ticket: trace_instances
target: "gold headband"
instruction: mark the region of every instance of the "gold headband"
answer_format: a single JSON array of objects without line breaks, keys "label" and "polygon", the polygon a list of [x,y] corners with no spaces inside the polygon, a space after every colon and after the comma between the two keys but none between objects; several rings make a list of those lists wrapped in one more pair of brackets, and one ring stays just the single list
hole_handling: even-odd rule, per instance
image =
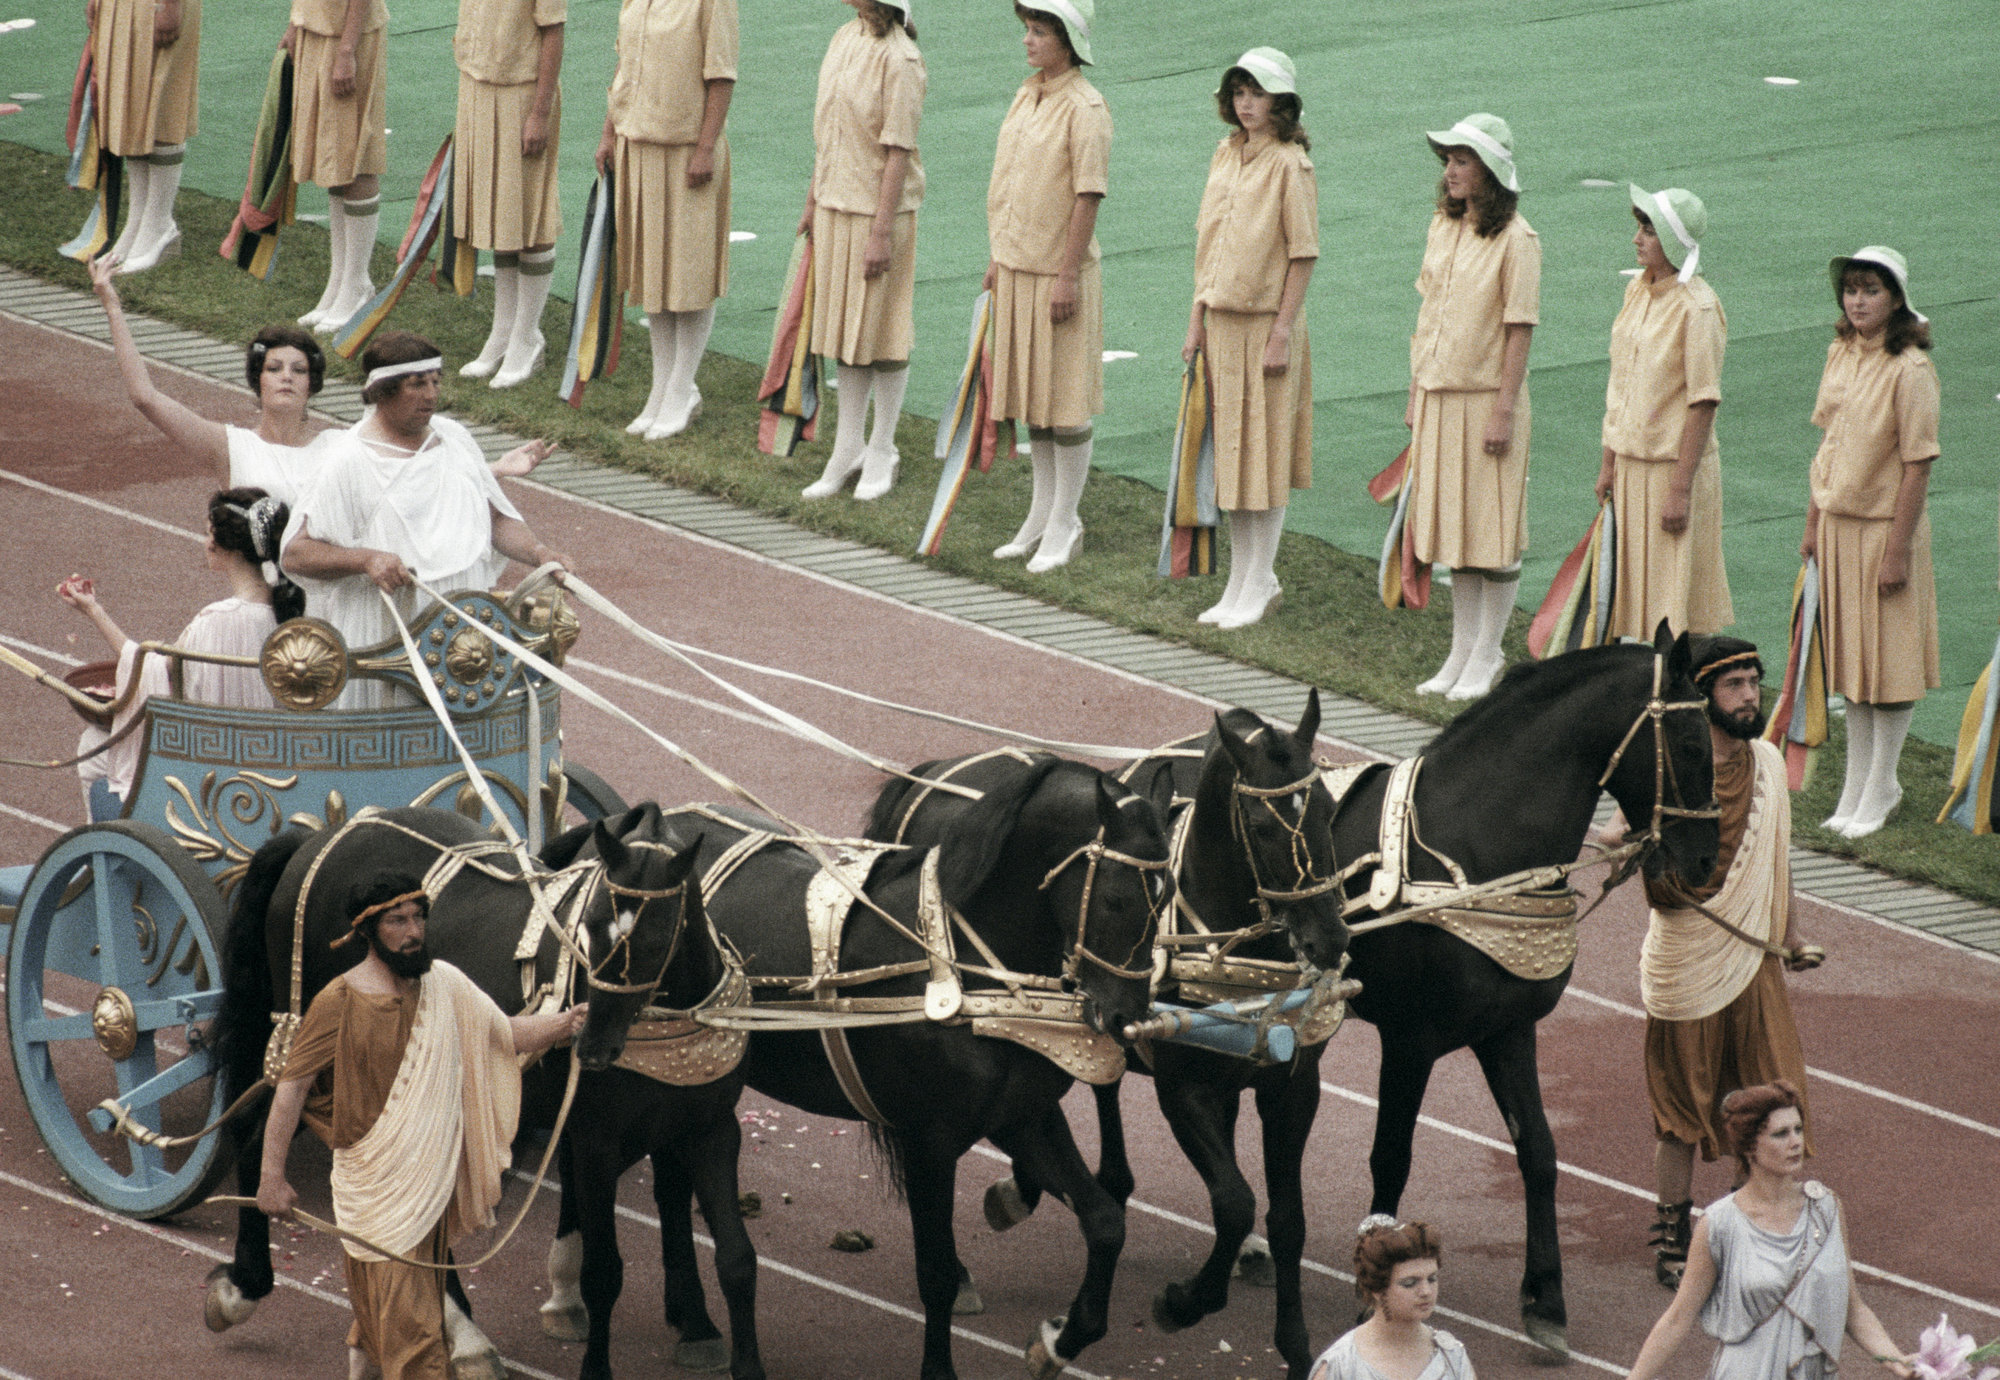
[{"label": "gold headband", "polygon": [[329,949],[339,948],[353,938],[365,922],[374,917],[410,901],[423,901],[427,911],[428,897],[424,889],[420,888],[396,896],[366,908],[355,915],[350,922],[350,930],[330,943]]},{"label": "gold headband", "polygon": [[1720,658],[1705,665],[1696,671],[1694,678],[1696,684],[1705,688],[1709,682],[1726,670],[1736,666],[1748,663],[1756,663],[1761,673],[1762,667],[1761,657],[1757,651],[1753,649]]}]

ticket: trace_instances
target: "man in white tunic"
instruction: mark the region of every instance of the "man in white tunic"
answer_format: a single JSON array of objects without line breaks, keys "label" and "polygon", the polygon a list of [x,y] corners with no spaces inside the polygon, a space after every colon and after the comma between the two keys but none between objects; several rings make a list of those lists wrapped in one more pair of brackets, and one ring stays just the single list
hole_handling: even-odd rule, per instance
[{"label": "man in white tunic", "polygon": [[[408,331],[380,335],[362,355],[367,377],[362,398],[373,408],[358,425],[327,445],[313,488],[296,506],[285,539],[283,566],[306,590],[309,613],[334,625],[353,652],[395,637],[396,628],[381,595],[389,594],[406,620],[424,603],[412,577],[442,592],[494,587],[511,558],[532,566],[568,560],[539,541],[495,480],[476,441],[460,423],[435,415],[443,362],[435,345]],[[380,708],[408,698],[382,681],[351,682],[334,703],[336,709]],[[539,440],[515,449],[502,462],[538,463],[552,448]]]}]

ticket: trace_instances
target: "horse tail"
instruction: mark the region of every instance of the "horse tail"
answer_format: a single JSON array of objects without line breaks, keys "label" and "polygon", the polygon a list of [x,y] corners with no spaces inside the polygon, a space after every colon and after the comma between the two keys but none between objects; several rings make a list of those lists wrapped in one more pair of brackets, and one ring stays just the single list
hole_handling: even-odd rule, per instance
[{"label": "horse tail", "polygon": [[893,1126],[871,1121],[867,1125],[877,1167],[883,1179],[891,1188],[897,1201],[907,1203],[907,1147],[902,1133]]},{"label": "horse tail", "polygon": [[212,1035],[227,1097],[231,1102],[259,1079],[271,1024],[274,996],[268,956],[267,919],[271,903],[293,856],[317,831],[292,827],[275,835],[254,853],[236,889],[223,953],[224,995]]},{"label": "horse tail", "polygon": [[1061,758],[1041,756],[1023,771],[1012,773],[997,785],[984,788],[984,798],[971,804],[952,821],[943,836],[938,880],[945,900],[961,910],[988,880],[1014,833],[1027,802],[1054,771],[1065,764]]},{"label": "horse tail", "polygon": [[[900,815],[918,783],[901,776],[891,776],[885,780],[869,812],[863,836],[870,839],[891,840],[897,831]],[[911,776],[926,776],[943,764],[943,759],[922,762],[909,770]]]}]

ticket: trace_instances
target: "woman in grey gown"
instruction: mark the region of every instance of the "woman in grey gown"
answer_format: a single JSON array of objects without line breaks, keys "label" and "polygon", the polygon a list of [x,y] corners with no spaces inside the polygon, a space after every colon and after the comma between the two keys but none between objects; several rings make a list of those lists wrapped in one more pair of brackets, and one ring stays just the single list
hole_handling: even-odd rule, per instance
[{"label": "woman in grey gown", "polygon": [[1332,1344],[1315,1362],[1308,1380],[1477,1380],[1464,1347],[1450,1332],[1429,1325],[1437,1304],[1441,1243],[1436,1232],[1423,1222],[1400,1222],[1378,1213],[1360,1224],[1354,1256],[1355,1291],[1369,1311],[1366,1320]]},{"label": "woman in grey gown", "polygon": [[1816,1180],[1800,1180],[1805,1151],[1798,1091],[1783,1080],[1737,1090],[1723,1101],[1724,1130],[1746,1180],[1735,1192],[1711,1205],[1694,1230],[1686,1269],[1674,1300],[1650,1332],[1628,1380],[1656,1380],[1696,1323],[1720,1344],[1708,1372],[1711,1380],[1828,1380],[1840,1367],[1843,1338],[1850,1335],[1872,1358],[1902,1380],[1912,1380],[1915,1371],[1854,1285],[1838,1198]]}]

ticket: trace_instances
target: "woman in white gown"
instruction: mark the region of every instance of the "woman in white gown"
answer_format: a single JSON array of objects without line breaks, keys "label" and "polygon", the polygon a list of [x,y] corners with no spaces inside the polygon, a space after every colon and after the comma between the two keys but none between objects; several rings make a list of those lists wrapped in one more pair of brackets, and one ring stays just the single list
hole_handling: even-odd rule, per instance
[{"label": "woman in white gown", "polygon": [[1362,1222],[1354,1253],[1355,1290],[1370,1312],[1363,1323],[1342,1336],[1315,1361],[1308,1380],[1476,1380],[1464,1346],[1450,1333],[1428,1325],[1437,1303],[1441,1244],[1436,1232],[1423,1222],[1400,1222],[1379,1213]]},{"label": "woman in white gown", "polygon": [[[207,568],[226,580],[231,594],[202,608],[173,641],[174,646],[194,652],[255,658],[278,623],[302,614],[305,600],[298,586],[281,575],[267,582],[289,514],[287,507],[258,488],[236,488],[215,493],[208,504]],[[143,711],[147,699],[172,694],[168,658],[142,654],[139,643],[129,638],[99,603],[92,580],[74,574],[58,586],[57,595],[92,621],[117,657],[116,691],[121,699],[136,675],[139,686],[108,730],[113,738]],[[79,765],[88,815],[94,820],[117,816],[130,796],[143,745],[144,729],[136,729]],[[188,700],[237,707],[275,707],[258,669],[190,660],[183,663],[182,697]],[[105,741],[106,730],[87,729],[78,750],[85,753]]]}]

